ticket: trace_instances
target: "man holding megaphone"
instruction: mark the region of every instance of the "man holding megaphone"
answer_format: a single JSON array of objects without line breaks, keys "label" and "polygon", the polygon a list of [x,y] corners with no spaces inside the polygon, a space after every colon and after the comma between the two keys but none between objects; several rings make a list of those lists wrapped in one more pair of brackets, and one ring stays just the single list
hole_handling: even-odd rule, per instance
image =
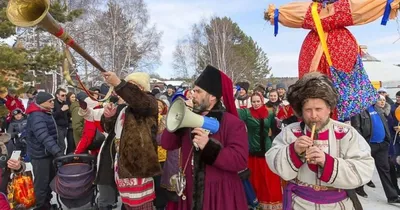
[{"label": "man holding megaphone", "polygon": [[174,150],[181,147],[180,162],[180,172],[171,178],[171,184],[175,185],[176,191],[180,198],[175,209],[180,210],[214,210],[225,209],[230,210],[247,209],[246,195],[238,172],[247,168],[248,150],[247,134],[245,125],[238,117],[232,92],[233,85],[231,79],[222,72],[211,66],[207,66],[206,68],[195,82],[195,86],[193,90],[192,111],[184,106],[181,99],[176,99],[171,106],[167,118],[167,128],[163,133],[161,139],[162,147],[168,150]]}]

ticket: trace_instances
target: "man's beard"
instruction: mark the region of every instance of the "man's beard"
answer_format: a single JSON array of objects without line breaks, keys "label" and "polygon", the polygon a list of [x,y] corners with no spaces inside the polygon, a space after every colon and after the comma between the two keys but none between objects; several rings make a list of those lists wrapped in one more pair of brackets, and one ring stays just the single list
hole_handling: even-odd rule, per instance
[{"label": "man's beard", "polygon": [[329,122],[330,118],[329,117],[326,121],[322,122],[310,121],[305,121],[304,119],[305,124],[311,129],[314,123],[315,125],[316,123],[316,129],[317,133],[319,131],[326,126]]},{"label": "man's beard", "polygon": [[209,104],[206,103],[205,100],[202,100],[201,103],[199,103],[193,100],[193,112],[198,114],[202,114],[204,112],[208,111]]}]

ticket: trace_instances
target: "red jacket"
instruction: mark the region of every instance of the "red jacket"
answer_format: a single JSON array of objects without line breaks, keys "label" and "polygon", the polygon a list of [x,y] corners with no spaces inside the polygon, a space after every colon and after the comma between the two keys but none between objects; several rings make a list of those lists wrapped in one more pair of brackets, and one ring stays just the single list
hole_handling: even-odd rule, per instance
[{"label": "red jacket", "polygon": [[18,96],[10,97],[12,96],[8,95],[6,97],[6,101],[5,105],[9,111],[9,115],[7,117],[7,121],[10,122],[12,117],[12,111],[13,111],[18,108],[22,110],[25,114],[25,108],[21,99],[18,98]]},{"label": "red jacket", "polygon": [[[92,144],[94,139],[95,139],[96,134],[96,130],[98,130],[103,133],[104,131],[99,121],[89,121],[85,120],[84,125],[82,136],[76,148],[75,153],[76,154],[81,154],[89,150],[87,148]],[[93,155],[97,155],[99,151],[99,149],[95,150],[91,150],[90,153]]]}]

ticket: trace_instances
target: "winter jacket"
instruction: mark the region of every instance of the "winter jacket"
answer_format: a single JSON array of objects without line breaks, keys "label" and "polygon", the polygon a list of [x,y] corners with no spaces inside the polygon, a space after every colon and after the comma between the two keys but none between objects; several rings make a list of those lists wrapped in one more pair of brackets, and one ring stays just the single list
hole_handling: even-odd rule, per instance
[{"label": "winter jacket", "polygon": [[20,120],[15,120],[14,118],[8,126],[7,133],[11,134],[11,138],[18,138],[18,134],[19,134],[25,129],[27,122],[26,116]]},{"label": "winter jacket", "polygon": [[35,102],[35,100],[36,96],[33,97],[28,99],[27,106],[27,107],[31,106],[29,105]]},{"label": "winter jacket", "polygon": [[27,113],[28,115],[26,131],[27,133],[27,152],[30,158],[35,159],[39,159],[48,157],[53,156],[57,157],[63,154],[57,142],[57,126],[51,112],[44,109],[35,103],[28,107]]},{"label": "winter jacket", "polygon": [[238,109],[238,113],[241,120],[245,122],[248,132],[249,152],[251,156],[257,156],[264,157],[266,152],[271,148],[272,144],[272,140],[269,135],[270,129],[274,131],[273,133],[277,132],[275,117],[273,111],[269,111],[268,117],[262,120],[256,119],[252,116],[249,109]]},{"label": "winter jacket", "polygon": [[[367,141],[369,143],[371,139],[373,131],[373,126],[368,109],[363,111],[359,114],[355,116],[351,117],[351,124]],[[384,126],[385,132],[385,137],[384,142],[385,140],[388,144],[391,140],[390,129],[389,130],[388,122],[387,118],[386,118],[384,113],[376,108],[375,109],[381,119]]]},{"label": "winter jacket", "polygon": [[[113,142],[114,142],[115,133],[114,130],[114,126],[109,126],[108,128],[106,123],[105,125],[105,119],[104,114],[101,119],[101,124],[103,128],[108,134],[108,135],[103,144],[100,150],[100,152],[98,156],[98,168],[97,175],[95,180],[95,184],[102,185],[111,185],[111,186],[115,185],[114,172],[114,158],[116,154],[115,146]],[[117,110],[115,116],[118,116],[123,108],[127,106],[123,104],[124,105],[118,105]],[[112,124],[107,124],[110,125]]]},{"label": "winter jacket", "polygon": [[16,96],[12,97],[9,95],[7,95],[5,104],[7,108],[9,111],[9,113],[7,117],[7,122],[11,122],[12,118],[12,111],[18,108],[25,112],[25,108],[21,99]]},{"label": "winter jacket", "polygon": [[[75,154],[81,154],[86,152],[90,149],[88,147],[92,144],[96,137],[96,131],[103,132],[104,132],[101,126],[99,121],[91,121],[85,120],[84,125],[83,133],[81,139],[80,139],[75,151]],[[91,150],[91,154],[93,155],[97,155],[97,152],[98,154],[100,148],[93,150]]]},{"label": "winter jacket", "polygon": [[80,102],[73,102],[70,107],[70,112],[72,120],[72,126],[75,145],[78,145],[80,139],[81,139],[83,131],[84,124],[84,120],[83,117],[78,114],[79,108],[80,108],[79,103]]},{"label": "winter jacket", "polygon": [[[116,92],[128,105],[121,117],[123,120],[123,127],[120,139],[119,148],[124,148],[120,150],[118,161],[118,175],[120,179],[128,178],[147,177],[153,177],[161,174],[161,168],[158,160],[157,149],[157,144],[156,140],[158,128],[158,103],[154,96],[141,90],[135,85],[122,80],[122,82],[114,88]],[[106,118],[105,121],[106,127],[116,126],[116,123],[120,123],[121,121],[117,122],[118,116],[114,115],[114,117]]]},{"label": "winter jacket", "polygon": [[12,97],[9,95],[7,95],[6,98],[7,102],[6,100],[6,106],[10,112],[11,112],[16,109],[18,108],[22,110],[24,112],[25,112],[25,108],[21,99],[16,96]]},{"label": "winter jacket", "polygon": [[[6,162],[8,161],[12,154],[15,149],[15,147],[12,141],[9,139],[5,141],[4,137],[7,135],[4,135],[0,137],[0,138],[4,138],[0,140],[1,143],[2,141],[5,145],[7,150],[7,157],[5,161],[0,164],[1,165],[0,169],[1,175],[0,189],[0,193],[7,193],[7,186],[10,181],[10,178],[11,172],[18,173],[24,172],[26,168],[25,164],[21,161],[21,166],[20,170],[16,171],[12,171],[7,167],[6,166]],[[7,137],[10,138],[11,138],[11,136]]]},{"label": "winter jacket", "polygon": [[61,127],[68,128],[70,116],[69,118],[69,109],[65,111],[62,111],[61,108],[67,103],[63,102],[58,101],[60,100],[55,99],[54,102],[53,116],[55,120],[56,124],[56,125]]},{"label": "winter jacket", "polygon": [[6,195],[5,194],[0,192],[0,209],[5,210],[11,210],[11,208]]}]

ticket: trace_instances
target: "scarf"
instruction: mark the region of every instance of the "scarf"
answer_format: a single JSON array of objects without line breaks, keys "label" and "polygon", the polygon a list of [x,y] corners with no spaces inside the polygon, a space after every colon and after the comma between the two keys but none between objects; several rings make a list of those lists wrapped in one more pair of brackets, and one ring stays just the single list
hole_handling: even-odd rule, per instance
[{"label": "scarf", "polygon": [[278,100],[275,102],[268,101],[265,105],[268,107],[277,107],[282,103],[280,102],[282,101]]},{"label": "scarf", "polygon": [[244,96],[240,96],[240,95],[237,96],[237,100],[243,100],[241,101],[246,100],[249,98],[249,97],[246,93]]},{"label": "scarf", "polygon": [[264,104],[264,99],[262,95],[258,93],[255,94],[258,95],[260,97],[262,105],[260,108],[256,109],[254,109],[254,107],[249,108],[251,115],[256,119],[264,119],[268,117],[269,113],[267,108]]}]

